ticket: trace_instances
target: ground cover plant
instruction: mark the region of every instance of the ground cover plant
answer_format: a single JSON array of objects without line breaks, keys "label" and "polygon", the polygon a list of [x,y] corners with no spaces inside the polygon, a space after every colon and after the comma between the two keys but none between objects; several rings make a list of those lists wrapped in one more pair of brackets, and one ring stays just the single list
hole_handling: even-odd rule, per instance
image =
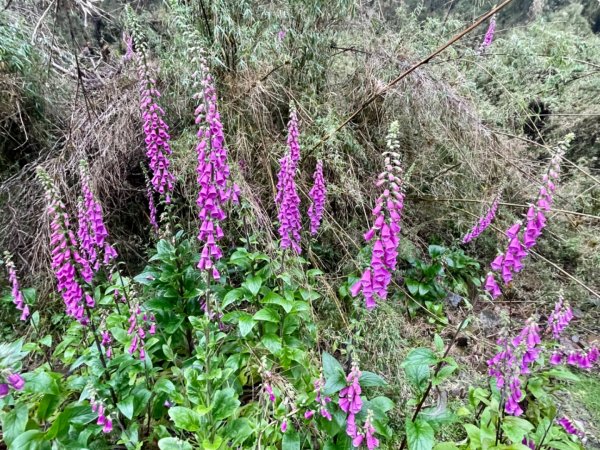
[{"label": "ground cover plant", "polygon": [[114,0],[30,2],[12,0],[0,11],[0,209],[0,290],[0,447],[10,449],[408,449],[600,449],[595,397],[600,390],[598,236],[600,216],[597,95],[600,88],[600,4],[572,2],[370,2],[303,0],[263,2],[216,0],[129,3]]}]

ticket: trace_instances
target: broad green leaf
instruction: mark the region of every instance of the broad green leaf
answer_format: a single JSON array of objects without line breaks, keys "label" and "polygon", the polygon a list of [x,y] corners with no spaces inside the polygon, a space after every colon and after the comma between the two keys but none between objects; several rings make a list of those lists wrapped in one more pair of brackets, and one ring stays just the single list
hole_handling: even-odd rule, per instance
[{"label": "broad green leaf", "polygon": [[402,364],[402,368],[411,365],[423,365],[423,364],[431,366],[437,363],[438,359],[434,352],[429,349],[425,348],[417,348],[412,350]]},{"label": "broad green leaf", "polygon": [[251,276],[246,279],[242,284],[242,286],[246,288],[255,298],[259,292],[263,282],[262,278],[258,276]]},{"label": "broad green leaf", "polygon": [[25,382],[25,391],[38,394],[40,393],[58,395],[60,391],[59,387],[55,379],[47,372],[42,371],[35,373],[27,373],[23,375]]},{"label": "broad green leaf", "polygon": [[407,420],[405,424],[408,448],[410,450],[432,450],[434,443],[434,430],[425,420],[418,419],[414,422]]},{"label": "broad green leaf", "polygon": [[440,384],[451,376],[457,368],[457,366],[448,364],[440,368],[440,369],[437,374],[432,381],[432,386],[436,386]]},{"label": "broad green leaf", "polygon": [[130,395],[122,401],[118,403],[117,404],[118,409],[122,412],[124,416],[130,420],[132,419],[134,410],[134,396]]},{"label": "broad green leaf", "polygon": [[13,410],[3,416],[2,427],[3,438],[8,447],[11,448],[11,442],[25,431],[25,429],[28,419],[28,407],[22,404],[17,404]]},{"label": "broad green leaf", "polygon": [[407,287],[411,295],[416,295],[419,289],[419,282],[415,280],[406,277],[405,282]]},{"label": "broad green leaf", "polygon": [[502,429],[510,440],[515,443],[520,443],[525,435],[534,430],[534,426],[530,422],[524,419],[518,417],[512,416],[505,416],[502,422]]},{"label": "broad green leaf", "polygon": [[202,445],[203,450],[218,450],[221,445],[223,442],[223,438],[220,436],[216,436],[213,441],[209,441],[208,439],[203,440]]},{"label": "broad green leaf", "polygon": [[324,388],[325,395],[331,395],[346,387],[346,377],[343,369],[339,362],[331,355],[324,351],[322,356],[323,372],[326,382]]},{"label": "broad green leaf", "polygon": [[372,372],[366,371],[362,371],[360,378],[360,385],[364,387],[378,387],[387,385],[386,381],[378,375]]},{"label": "broad green leaf", "polygon": [[222,303],[221,308],[224,309],[231,304],[242,298],[244,294],[244,290],[240,288],[236,288],[227,292],[224,297]]},{"label": "broad green leaf", "polygon": [[294,301],[287,299],[276,293],[271,291],[265,295],[261,302],[265,304],[275,304],[280,306],[284,309],[286,313],[289,313],[294,305]]},{"label": "broad green leaf", "polygon": [[275,355],[281,351],[282,347],[281,339],[276,335],[271,333],[266,335],[261,339],[261,343],[269,350],[269,352]]},{"label": "broad green leaf", "polygon": [[40,422],[46,421],[54,412],[61,400],[59,396],[51,394],[45,394],[39,404],[37,413],[37,417]]},{"label": "broad green leaf", "polygon": [[37,430],[29,430],[19,435],[12,443],[11,449],[26,450],[43,450],[50,449],[50,443],[45,441],[45,433],[41,431]]},{"label": "broad green leaf", "polygon": [[390,399],[384,396],[378,396],[369,401],[371,407],[378,409],[382,412],[385,413],[393,409],[394,405],[394,402]]},{"label": "broad green leaf", "polygon": [[170,408],[168,413],[171,418],[174,422],[176,427],[184,430],[194,432],[198,431],[202,429],[202,425],[201,418],[202,415],[189,408],[185,407],[176,406]]},{"label": "broad green leaf", "polygon": [[441,246],[435,245],[430,245],[428,248],[428,252],[431,257],[434,258],[438,257],[445,253],[447,249]]},{"label": "broad green leaf", "polygon": [[430,289],[429,285],[423,283],[419,283],[418,290],[420,296],[424,296],[425,295],[430,291]]},{"label": "broad green leaf", "polygon": [[256,322],[252,316],[249,313],[241,312],[238,318],[238,325],[241,337],[246,337],[250,333]]},{"label": "broad green leaf", "polygon": [[275,323],[279,323],[280,322],[280,318],[279,314],[272,309],[270,308],[264,308],[260,310],[253,316],[254,320],[261,321],[266,321]]},{"label": "broad green leaf", "polygon": [[233,388],[225,388],[227,389],[220,390],[215,393],[212,403],[212,418],[215,420],[222,420],[228,418],[234,414],[240,404],[237,394]]},{"label": "broad green leaf", "polygon": [[163,438],[158,441],[158,445],[160,450],[193,450],[192,446],[189,442],[181,440],[182,439],[171,437],[166,437],[168,438]]},{"label": "broad green leaf", "polygon": [[282,444],[282,450],[300,450],[300,437],[296,430],[290,427],[290,429],[284,434]]}]

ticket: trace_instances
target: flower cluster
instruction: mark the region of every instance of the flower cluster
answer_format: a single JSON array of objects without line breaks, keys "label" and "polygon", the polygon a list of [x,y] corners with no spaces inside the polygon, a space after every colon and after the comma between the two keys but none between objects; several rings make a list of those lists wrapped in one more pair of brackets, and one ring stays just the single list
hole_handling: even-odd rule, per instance
[{"label": "flower cluster", "polygon": [[568,325],[573,318],[573,314],[570,305],[564,303],[564,300],[561,295],[555,305],[555,309],[550,315],[548,319],[548,325],[551,329],[553,335],[555,339],[558,339],[564,330]]},{"label": "flower cluster", "polygon": [[25,382],[23,378],[17,373],[9,372],[5,379],[5,383],[0,383],[0,399],[8,395],[11,387],[15,390],[19,391],[23,389]]},{"label": "flower cluster", "polygon": [[301,220],[300,213],[300,198],[298,195],[295,180],[296,171],[300,156],[300,149],[298,141],[298,126],[296,112],[292,109],[288,126],[288,145],[289,149],[280,161],[280,171],[278,175],[276,202],[278,206],[279,233],[281,238],[281,248],[285,249],[291,247],[297,254],[301,254],[300,239]]},{"label": "flower cluster", "polygon": [[93,273],[86,258],[83,258],[79,252],[77,242],[74,234],[70,228],[70,220],[64,204],[61,200],[58,192],[48,174],[41,167],[38,171],[38,176],[44,187],[48,213],[51,219],[51,242],[50,240],[52,259],[51,266],[58,281],[57,288],[66,306],[66,314],[78,320],[83,324],[87,324],[89,320],[84,311],[86,307],[92,308],[96,305],[90,294],[85,293],[80,280],[90,284],[93,277]]},{"label": "flower cluster", "polygon": [[238,202],[239,188],[235,184],[231,187],[230,178],[230,171],[224,139],[223,127],[218,109],[216,89],[205,58],[200,58],[201,79],[199,83],[200,92],[194,96],[199,100],[199,106],[195,109],[196,123],[200,126],[197,134],[199,141],[196,149],[198,161],[197,172],[197,180],[199,187],[197,202],[199,213],[198,217],[201,223],[198,239],[203,245],[198,268],[202,270],[212,269],[212,274],[215,279],[221,278],[215,264],[222,256],[222,252],[217,243],[224,235],[220,224],[226,217],[224,206],[229,201]]},{"label": "flower cluster", "polygon": [[574,435],[580,437],[578,438],[583,438],[586,434],[568,418],[567,417],[563,417],[557,420],[558,424],[562,426],[568,434]]},{"label": "flower cluster", "polygon": [[353,415],[349,416],[347,424],[347,433],[352,439],[352,445],[355,447],[360,447],[365,440],[368,450],[372,450],[379,447],[379,441],[375,436],[375,429],[372,423],[373,417],[372,411],[368,409],[367,417],[362,432],[360,432]]},{"label": "flower cluster", "polygon": [[101,336],[102,337],[101,344],[105,349],[105,353],[107,358],[111,358],[112,354],[112,350],[111,345],[112,340],[109,330],[104,330],[106,331],[102,331]]},{"label": "flower cluster", "polygon": [[581,369],[589,369],[600,360],[600,350],[596,347],[592,347],[588,350],[572,351],[565,351],[561,349],[555,350],[550,357],[550,363],[553,365],[557,365],[565,363],[572,366],[575,366]]},{"label": "flower cluster", "polygon": [[130,325],[127,332],[129,336],[133,335],[133,337],[128,351],[132,355],[137,351],[139,351],[139,359],[144,360],[146,355],[144,345],[144,340],[146,336],[146,332],[151,335],[154,335],[156,331],[155,319],[153,315],[148,316],[147,314],[142,312],[139,306],[134,306],[128,321]]},{"label": "flower cluster", "polygon": [[91,189],[91,179],[86,161],[81,161],[80,165],[81,187],[83,197],[78,204],[78,236],[83,256],[87,259],[89,265],[95,271],[99,270],[101,257],[104,265],[108,265],[117,255],[116,251],[107,241],[108,233],[103,220],[103,215],[102,208],[96,199]]},{"label": "flower cluster", "polygon": [[540,188],[536,203],[530,206],[527,213],[527,223],[524,231],[522,228],[522,223],[519,221],[512,225],[505,233],[509,242],[505,251],[495,257],[491,264],[493,272],[489,272],[486,278],[485,288],[494,299],[500,296],[502,292],[494,272],[499,274],[503,284],[508,285],[513,279],[514,274],[520,272],[523,267],[522,260],[528,255],[528,251],[535,245],[543,229],[546,225],[546,215],[550,209],[556,187],[555,183],[559,176],[560,170],[560,163],[563,152],[561,148],[552,159],[548,171],[543,177],[543,183]]},{"label": "flower cluster", "polygon": [[22,312],[19,320],[26,321],[30,313],[28,305],[25,302],[23,294],[21,291],[19,282],[15,266],[13,262],[9,253],[5,252],[6,265],[8,273],[9,281],[11,284],[11,291],[13,302],[18,310]]},{"label": "flower cluster", "polygon": [[156,86],[156,81],[150,77],[148,69],[141,56],[137,54],[140,98],[140,108],[142,116],[146,147],[146,153],[152,173],[151,182],[154,188],[160,195],[164,195],[166,203],[170,203],[171,196],[174,186],[174,176],[169,170],[170,164],[169,157],[172,153],[169,142],[168,126],[163,119],[165,112],[157,103],[160,93]]},{"label": "flower cluster", "polygon": [[475,239],[488,228],[491,223],[495,217],[500,199],[498,195],[494,200],[489,208],[483,216],[479,218],[476,224],[463,238],[462,243],[465,244]]},{"label": "flower cluster", "polygon": [[530,373],[530,366],[536,361],[540,354],[541,350],[540,346],[541,340],[539,334],[539,327],[535,321],[529,320],[525,327],[516,337],[511,340],[504,338],[498,340],[498,343],[503,349],[487,362],[489,369],[489,375],[496,377],[496,384],[499,389],[508,386],[508,393],[505,405],[505,412],[516,417],[524,413],[519,404],[523,395],[521,388],[521,380],[520,376]]},{"label": "flower cluster", "polygon": [[385,184],[385,190],[378,199],[372,213],[375,218],[372,228],[365,233],[364,237],[367,242],[374,241],[372,250],[371,263],[369,267],[365,269],[360,279],[352,286],[350,291],[353,297],[362,292],[365,299],[367,309],[373,309],[376,305],[378,299],[386,299],[393,272],[396,267],[401,228],[400,224],[404,201],[404,195],[402,191],[402,181],[400,177],[401,171],[399,156],[395,153],[386,153],[385,164],[385,170],[379,176],[376,185],[379,187]]},{"label": "flower cluster", "polygon": [[322,376],[319,379],[315,380],[314,385],[316,396],[315,400],[319,405],[319,409],[321,416],[325,418],[329,421],[331,421],[332,417],[331,413],[327,410],[327,404],[331,402],[331,398],[322,394],[322,391],[325,385],[325,381]]},{"label": "flower cluster", "polygon": [[323,165],[322,161],[318,161],[314,175],[314,184],[309,193],[311,200],[311,204],[308,210],[308,215],[311,221],[310,232],[313,236],[316,234],[320,225],[323,214],[326,198],[326,187],[323,172]]},{"label": "flower cluster", "polygon": [[93,412],[97,413],[98,417],[96,424],[103,427],[102,430],[105,433],[110,433],[112,430],[112,420],[109,414],[105,405],[101,402],[92,397],[90,400],[91,407]]},{"label": "flower cluster", "polygon": [[496,18],[497,17],[493,16],[490,21],[487,31],[481,44],[479,49],[479,53],[482,53],[488,49],[491,45],[494,37],[496,26]]}]

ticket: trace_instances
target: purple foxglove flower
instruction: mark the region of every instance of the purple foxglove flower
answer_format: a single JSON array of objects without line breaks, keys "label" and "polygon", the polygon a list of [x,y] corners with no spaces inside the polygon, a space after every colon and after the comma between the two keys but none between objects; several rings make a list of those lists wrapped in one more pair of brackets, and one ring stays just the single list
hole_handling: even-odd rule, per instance
[{"label": "purple foxglove flower", "polygon": [[282,249],[292,248],[296,254],[301,254],[300,239],[301,220],[299,207],[300,201],[295,182],[296,169],[300,158],[300,149],[298,141],[298,125],[296,113],[293,107],[290,113],[290,120],[288,123],[288,150],[280,161],[280,170],[278,177],[276,201],[278,209],[278,213],[279,227],[278,231],[281,238],[280,245]]},{"label": "purple foxglove flower", "polygon": [[197,181],[199,190],[197,199],[198,213],[200,224],[198,239],[201,243],[202,247],[198,269],[203,270],[212,269],[212,277],[219,280],[220,276],[215,264],[222,256],[222,251],[217,243],[224,235],[220,224],[226,219],[225,207],[228,202],[237,202],[239,188],[230,182],[230,173],[223,129],[218,107],[216,89],[205,58],[201,56],[200,65],[200,74],[201,78],[199,82],[200,92],[194,96],[201,101],[195,111],[196,118],[195,122],[200,126],[197,135],[199,142],[196,149],[198,162],[197,171]]},{"label": "purple foxglove flower", "polygon": [[275,402],[276,398],[272,388],[270,384],[266,383],[264,385],[264,389],[265,391],[268,395],[268,397],[271,402]]},{"label": "purple foxglove flower", "polygon": [[78,205],[78,218],[79,222],[78,235],[80,244],[82,251],[82,256],[86,258],[90,267],[97,271],[102,263],[107,266],[117,255],[115,249],[107,242],[108,232],[104,224],[102,208],[95,197],[91,188],[91,179],[88,166],[86,162],[82,160],[80,164],[81,190],[83,198]]},{"label": "purple foxglove flower", "polygon": [[283,420],[283,422],[281,424],[281,432],[284,433],[287,431],[287,420]]},{"label": "purple foxglove flower", "polygon": [[558,424],[562,426],[568,434],[575,435],[579,437],[583,437],[584,435],[583,431],[576,427],[576,426],[570,419],[566,417],[563,417],[557,420]]},{"label": "purple foxglove flower", "polygon": [[488,49],[491,45],[494,37],[496,26],[496,20],[495,16],[492,16],[487,31],[481,44],[479,49],[479,53],[482,53]]},{"label": "purple foxglove flower", "polygon": [[175,179],[169,169],[170,165],[169,157],[172,153],[169,142],[170,141],[169,128],[163,118],[165,112],[157,103],[160,93],[156,86],[156,81],[150,77],[148,68],[142,56],[136,54],[138,70],[140,101],[140,107],[143,123],[143,130],[145,135],[146,153],[152,173],[151,182],[154,190],[164,197],[166,203],[170,203]]},{"label": "purple foxglove flower", "polygon": [[489,292],[493,299],[495,299],[500,296],[501,296],[502,293],[494,276],[491,272],[487,275],[484,288]]},{"label": "purple foxglove flower", "polygon": [[552,330],[553,335],[555,339],[558,339],[564,330],[568,325],[573,318],[573,314],[571,309],[569,305],[565,305],[561,295],[556,303],[554,311],[551,314],[548,319],[548,323]]},{"label": "purple foxglove flower", "polygon": [[9,375],[8,374],[7,381],[15,390],[22,390],[25,384],[25,380],[18,374],[13,373]]},{"label": "purple foxglove flower", "polygon": [[112,430],[113,429],[112,424],[112,419],[109,417],[107,417],[104,424],[103,429],[102,428],[103,433],[110,433]]},{"label": "purple foxglove flower", "polygon": [[19,282],[15,266],[11,258],[11,255],[7,252],[5,252],[6,265],[8,273],[9,281],[11,284],[11,292],[12,298],[17,310],[21,311],[20,320],[24,321],[28,319],[29,313],[29,307],[25,303],[24,297],[21,291]]},{"label": "purple foxglove flower", "polygon": [[93,273],[88,261],[79,252],[79,247],[74,234],[70,228],[70,220],[64,204],[60,199],[59,193],[48,174],[42,169],[38,167],[37,176],[44,186],[47,205],[47,211],[51,219],[51,237],[50,241],[52,258],[51,266],[57,278],[57,290],[61,295],[66,307],[66,314],[74,318],[84,325],[88,323],[89,319],[85,314],[85,308],[88,307],[82,283],[90,283],[93,277]]},{"label": "purple foxglove flower", "polygon": [[372,424],[372,412],[369,410],[365,424],[364,429],[365,427],[365,433],[366,443],[368,450],[372,450],[379,447],[379,440],[375,436],[375,429]]},{"label": "purple foxglove flower", "polygon": [[308,420],[312,418],[314,414],[315,411],[313,410],[306,410],[304,414],[304,418]]},{"label": "purple foxglove flower", "polygon": [[[386,183],[386,187],[378,199],[372,213],[375,218],[371,229],[364,235],[365,240],[373,242],[370,267],[365,269],[360,280],[351,287],[350,292],[353,297],[361,293],[365,299],[366,308],[370,310],[376,306],[378,300],[387,299],[388,288],[392,278],[392,274],[396,268],[401,227],[400,223],[404,202],[404,195],[402,191],[402,181],[399,175],[402,173],[398,154],[387,151],[385,161],[385,171],[380,174],[376,183],[380,188]],[[391,149],[396,149],[395,144],[397,132],[397,124],[392,125],[388,138]]]},{"label": "purple foxglove flower", "polygon": [[353,363],[351,372],[348,375],[346,379],[348,386],[342,389],[339,394],[339,406],[345,413],[355,414],[359,413],[362,407],[362,400],[360,396],[361,392],[361,388],[359,381],[361,374],[357,364]]},{"label": "purple foxglove flower", "polygon": [[323,173],[323,165],[322,161],[318,161],[314,175],[314,184],[312,189],[310,190],[309,195],[311,199],[311,204],[308,210],[308,215],[310,218],[311,223],[310,232],[314,236],[316,234],[320,225],[324,209],[326,198],[326,188]]},{"label": "purple foxglove flower", "polygon": [[10,390],[8,384],[4,383],[1,383],[0,386],[0,398],[7,396]]},{"label": "purple foxglove flower", "polygon": [[495,217],[499,203],[501,197],[497,196],[494,200],[491,205],[483,216],[479,218],[477,222],[474,226],[463,238],[462,243],[465,244],[475,239],[485,231],[490,225]]}]

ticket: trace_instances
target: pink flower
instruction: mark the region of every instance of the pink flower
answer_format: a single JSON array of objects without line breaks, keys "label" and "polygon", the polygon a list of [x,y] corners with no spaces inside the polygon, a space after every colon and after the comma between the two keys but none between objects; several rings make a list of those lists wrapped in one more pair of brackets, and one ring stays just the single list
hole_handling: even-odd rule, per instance
[{"label": "pink flower", "polygon": [[489,292],[493,299],[495,299],[501,295],[502,293],[494,276],[491,272],[487,275],[484,287]]},{"label": "pink flower", "polygon": [[10,390],[8,384],[4,383],[1,383],[0,386],[0,398],[7,396]]},{"label": "pink flower", "polygon": [[315,411],[313,410],[307,410],[304,414],[304,418],[308,420],[312,418],[314,414]]},{"label": "pink flower", "polygon": [[491,45],[494,37],[496,26],[496,20],[495,16],[492,16],[492,17],[489,24],[488,29],[482,42],[479,49],[479,52],[482,53],[488,49]]},{"label": "pink flower", "polygon": [[568,434],[576,435],[577,436],[581,438],[584,436],[584,432],[577,427],[570,419],[566,417],[563,417],[557,421],[565,430]]},{"label": "pink flower", "polygon": [[198,239],[202,244],[201,256],[198,266],[199,270],[207,270],[212,269],[212,277],[219,280],[220,274],[215,265],[223,253],[217,242],[225,236],[220,224],[226,219],[225,205],[230,201],[237,202],[239,188],[230,182],[230,171],[225,143],[223,128],[218,108],[216,88],[205,58],[201,56],[200,67],[200,73],[201,79],[198,84],[200,88],[200,92],[194,96],[201,102],[195,111],[196,118],[195,122],[199,127],[197,134],[199,141],[196,148],[198,161],[197,172],[198,193],[197,202],[200,225]]},{"label": "pink flower", "polygon": [[[370,310],[376,306],[378,300],[387,299],[389,285],[392,279],[392,274],[396,268],[401,227],[400,223],[404,202],[404,195],[401,188],[402,180],[398,175],[402,172],[398,154],[387,152],[385,160],[385,171],[380,174],[376,185],[383,186],[385,183],[386,187],[378,199],[372,213],[375,218],[372,227],[364,236],[366,240],[373,242],[370,267],[365,269],[360,280],[351,287],[350,292],[354,298],[361,292],[365,299],[366,308]],[[392,128],[388,137],[391,142],[395,140],[395,128]]]},{"label": "pink flower", "polygon": [[362,407],[362,400],[360,396],[361,392],[361,388],[359,381],[361,374],[357,364],[353,363],[351,372],[348,375],[346,379],[348,386],[341,390],[339,396],[339,406],[345,413],[356,414],[360,412]]},{"label": "pink flower", "polygon": [[326,188],[323,173],[323,165],[322,161],[318,161],[314,175],[314,184],[312,189],[310,190],[309,195],[311,199],[311,204],[308,211],[308,216],[310,217],[311,225],[310,231],[312,235],[316,234],[320,225],[324,209],[326,198]]},{"label": "pink flower", "polygon": [[284,420],[281,424],[281,432],[284,433],[287,431],[287,420]]},{"label": "pink flower", "polygon": [[465,244],[475,239],[485,231],[490,225],[495,217],[499,203],[501,197],[497,196],[494,200],[489,208],[483,216],[479,218],[476,224],[463,238],[462,243]]},{"label": "pink flower", "polygon": [[7,381],[13,388],[14,389],[19,391],[22,390],[25,384],[25,380],[18,374],[12,373],[7,377]]},{"label": "pink flower", "polygon": [[28,319],[29,313],[29,307],[25,302],[24,297],[21,291],[19,282],[15,266],[11,258],[11,255],[7,252],[5,252],[6,266],[8,271],[9,281],[11,284],[11,294],[15,305],[17,310],[21,311],[20,321],[24,321]]}]

